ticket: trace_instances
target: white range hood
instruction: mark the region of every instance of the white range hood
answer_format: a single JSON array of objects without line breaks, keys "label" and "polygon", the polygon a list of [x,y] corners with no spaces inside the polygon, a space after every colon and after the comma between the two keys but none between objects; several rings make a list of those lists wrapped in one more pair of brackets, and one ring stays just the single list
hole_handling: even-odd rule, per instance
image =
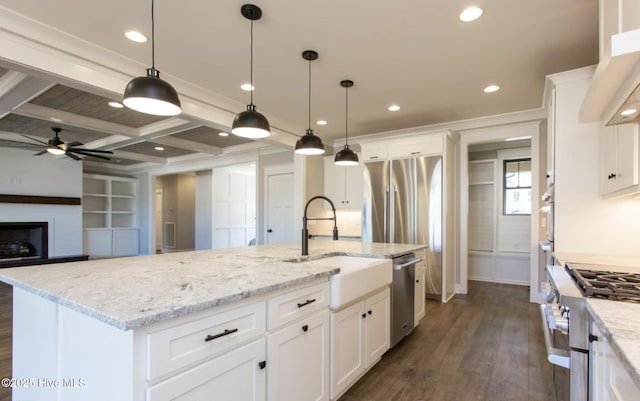
[{"label": "white range hood", "polygon": [[[598,121],[605,121],[607,125],[612,125],[625,123],[640,122],[640,28],[611,36],[611,55],[601,60],[597,68],[591,85],[580,110],[579,121],[583,123]],[[622,111],[632,108],[638,111],[626,116],[620,115]]]}]

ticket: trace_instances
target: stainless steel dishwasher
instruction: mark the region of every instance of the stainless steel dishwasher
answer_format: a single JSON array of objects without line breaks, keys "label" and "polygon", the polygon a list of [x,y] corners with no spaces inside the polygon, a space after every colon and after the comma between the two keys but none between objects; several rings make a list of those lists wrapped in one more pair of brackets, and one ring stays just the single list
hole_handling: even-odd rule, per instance
[{"label": "stainless steel dishwasher", "polygon": [[393,275],[391,293],[391,348],[395,345],[414,329],[414,324],[415,265],[422,260],[415,257],[415,254],[410,253],[392,259],[393,263]]}]

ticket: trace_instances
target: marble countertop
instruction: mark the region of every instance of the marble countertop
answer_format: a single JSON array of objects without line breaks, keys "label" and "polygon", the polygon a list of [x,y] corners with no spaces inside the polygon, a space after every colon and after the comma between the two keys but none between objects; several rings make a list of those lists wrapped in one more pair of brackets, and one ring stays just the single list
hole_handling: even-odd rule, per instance
[{"label": "marble countertop", "polygon": [[638,387],[640,387],[640,304],[599,299],[588,299],[587,303],[587,307],[592,317],[604,335],[608,340],[613,351]]},{"label": "marble countertop", "polygon": [[300,244],[294,243],[214,250],[209,250],[65,263],[59,264],[1,269],[0,281],[38,295],[124,330],[132,329],[202,310],[320,279],[325,279],[339,271],[339,266],[299,263],[328,256],[341,255],[380,258],[391,258],[425,247],[420,245],[413,245],[314,240],[309,242],[309,256],[300,257]]}]

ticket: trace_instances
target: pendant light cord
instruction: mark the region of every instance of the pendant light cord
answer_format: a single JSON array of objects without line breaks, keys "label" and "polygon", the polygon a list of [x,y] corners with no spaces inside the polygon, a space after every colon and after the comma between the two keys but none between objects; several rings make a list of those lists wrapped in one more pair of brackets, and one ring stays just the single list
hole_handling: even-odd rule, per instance
[{"label": "pendant light cord", "polygon": [[345,145],[348,146],[348,87],[349,86],[345,87],[345,108],[346,112],[345,117]]},{"label": "pendant light cord", "polygon": [[250,104],[253,104],[253,94],[254,90],[253,81],[253,20],[251,20],[250,25],[250,84],[251,88],[250,93]]},{"label": "pendant light cord", "polygon": [[152,0],[151,3],[151,28],[152,44],[151,42],[152,48],[152,63],[151,68],[155,70],[155,31],[154,10],[154,0]]},{"label": "pendant light cord", "polygon": [[309,64],[308,69],[309,69],[308,76],[309,74],[308,91],[308,126],[310,130],[311,128],[311,60],[309,60]]}]

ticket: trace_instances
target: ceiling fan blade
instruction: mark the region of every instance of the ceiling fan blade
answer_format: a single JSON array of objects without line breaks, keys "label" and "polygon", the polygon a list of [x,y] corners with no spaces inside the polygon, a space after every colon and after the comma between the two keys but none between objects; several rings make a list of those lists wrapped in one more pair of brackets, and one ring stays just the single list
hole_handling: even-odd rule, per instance
[{"label": "ceiling fan blade", "polygon": [[71,153],[67,152],[65,152],[65,155],[73,159],[78,161],[82,159],[75,155]]},{"label": "ceiling fan blade", "polygon": [[95,154],[85,154],[85,156],[97,158],[105,160],[111,160],[111,158]]},{"label": "ceiling fan blade", "polygon": [[87,154],[92,153],[112,154],[114,153],[111,151],[93,149],[75,148],[71,148],[66,151],[70,152],[83,153],[83,152]]},{"label": "ceiling fan blade", "polygon": [[0,139],[0,142],[10,142],[23,145],[28,147],[41,148],[41,146],[33,143],[30,143],[18,141],[7,139]]},{"label": "ceiling fan blade", "polygon": [[39,156],[44,154],[48,152],[47,151],[46,149],[44,150],[43,150],[39,152],[34,154],[33,156]]},{"label": "ceiling fan blade", "polygon": [[84,144],[76,141],[73,142],[67,143],[64,145],[68,148],[79,146],[81,146]]},{"label": "ceiling fan blade", "polygon": [[49,146],[49,143],[45,142],[42,141],[28,136],[23,134],[20,134],[21,136],[36,142],[40,143],[44,145]]}]

